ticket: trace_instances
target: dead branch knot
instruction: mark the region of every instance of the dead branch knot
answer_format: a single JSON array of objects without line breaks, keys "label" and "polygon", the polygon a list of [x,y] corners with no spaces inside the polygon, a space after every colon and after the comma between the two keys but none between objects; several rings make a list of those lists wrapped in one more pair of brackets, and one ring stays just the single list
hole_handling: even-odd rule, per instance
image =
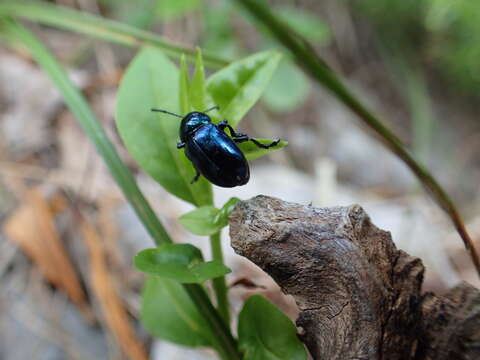
[{"label": "dead branch knot", "polygon": [[[285,293],[293,295],[301,312],[296,322],[303,330],[300,336],[315,359],[453,359],[480,359],[480,317],[478,309],[480,298],[478,290],[466,284],[462,284],[444,297],[439,297],[432,294],[421,295],[424,268],[420,259],[412,257],[395,247],[389,233],[379,229],[372,224],[368,216],[360,206],[320,208],[291,203],[267,196],[259,196],[238,203],[230,217],[230,233],[232,246],[237,253],[248,258],[273,277]],[[471,332],[461,331],[457,325],[468,325]],[[462,314],[455,313],[462,306]],[[460,300],[469,302],[460,306]],[[446,308],[439,305],[451,304]]]}]

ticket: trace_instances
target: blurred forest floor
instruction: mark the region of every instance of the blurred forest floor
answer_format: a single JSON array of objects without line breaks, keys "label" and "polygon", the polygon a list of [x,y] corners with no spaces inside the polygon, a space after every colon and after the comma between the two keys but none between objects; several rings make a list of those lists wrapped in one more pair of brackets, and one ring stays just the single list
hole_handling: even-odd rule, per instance
[{"label": "blurred forest floor", "polygon": [[[185,350],[161,341],[153,341],[139,324],[140,294],[143,277],[130,263],[135,252],[154,245],[122,196],[95,150],[63,104],[61,96],[48,78],[22,49],[2,47],[0,51],[0,210],[2,225],[0,236],[0,358],[8,360],[27,359],[140,359],[148,357],[162,359],[212,359],[212,353]],[[285,200],[318,206],[361,204],[378,227],[391,232],[397,247],[423,259],[427,269],[425,290],[443,291],[464,279],[477,286],[479,282],[461,241],[444,214],[429,198],[403,164],[365,132],[353,116],[322,90],[307,82],[300,90],[306,94],[289,108],[281,108],[289,90],[290,78],[286,75],[274,85],[285,88],[250,112],[241,130],[255,136],[287,139],[291,145],[252,165],[252,179],[245,187],[230,189],[215,188],[215,202],[220,205],[232,196],[246,199],[261,193]],[[378,25],[368,12],[360,13],[352,2],[300,0],[294,6],[319,16],[328,31],[328,41],[324,38],[316,47],[356,90],[423,159],[456,201],[466,218],[468,228],[480,249],[480,129],[477,87],[456,89],[454,78],[439,76],[437,64],[423,53],[417,53],[408,46],[394,49],[377,36]],[[114,125],[116,90],[122,74],[134,52],[72,33],[35,25],[30,26],[68,67],[71,76],[87,97],[122,155],[136,175],[142,189],[176,241],[194,243],[209,254],[208,245],[204,238],[192,236],[175,219],[190,209],[189,205],[171,196],[139,170],[122,147]],[[233,254],[226,231],[223,235],[227,263],[234,271],[228,276],[232,305],[237,312],[244,299],[254,292],[265,294],[294,318],[297,310],[291,299],[285,297],[268,277],[252,264]],[[200,7],[174,19],[150,26],[172,41],[193,45],[201,44],[207,27]],[[235,43],[245,54],[269,45],[241,15],[229,19]],[[116,17],[109,1],[71,1],[58,2],[88,11],[98,10]],[[398,60],[404,56],[415,59],[414,66]],[[213,10],[220,2],[208,1]]]}]

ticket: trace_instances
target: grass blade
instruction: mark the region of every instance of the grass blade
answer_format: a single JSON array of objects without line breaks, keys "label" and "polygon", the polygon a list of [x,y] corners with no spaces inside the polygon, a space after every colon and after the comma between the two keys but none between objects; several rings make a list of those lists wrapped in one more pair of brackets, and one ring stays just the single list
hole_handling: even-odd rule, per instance
[{"label": "grass blade", "polygon": [[[139,47],[148,45],[159,48],[169,56],[179,59],[183,52],[192,62],[195,58],[195,50],[187,47],[172,44],[160,36],[153,33],[141,30],[129,25],[84,12],[77,11],[71,8],[50,4],[46,2],[41,2],[31,1],[27,2],[15,1],[2,1],[0,4],[0,15],[4,15],[14,17],[18,17],[32,21],[80,33],[112,42],[131,47]],[[212,68],[220,68],[228,64],[228,62],[210,54],[204,53],[203,58],[206,65]]]},{"label": "grass blade", "polygon": [[131,174],[122,161],[94,115],[86,101],[67,76],[61,67],[46,48],[25,28],[11,21],[3,21],[1,29],[3,34],[10,38],[18,40],[25,45],[62,93],[65,101],[85,132],[90,138],[105,161],[112,175],[157,245],[172,242],[169,236],[139,189]]},{"label": "grass blade", "polygon": [[317,54],[309,43],[277,18],[266,6],[255,0],[237,0],[254,18],[270,30],[273,37],[287,48],[299,65],[319,83],[328,89],[339,100],[360,118],[367,127],[371,129],[381,142],[395,154],[407,165],[427,191],[442,209],[447,213],[461,237],[477,271],[480,277],[480,259],[470,236],[467,231],[462,218],[456,206],[447,193],[425,167],[416,161],[399,138],[390,130],[348,89],[340,79]]}]

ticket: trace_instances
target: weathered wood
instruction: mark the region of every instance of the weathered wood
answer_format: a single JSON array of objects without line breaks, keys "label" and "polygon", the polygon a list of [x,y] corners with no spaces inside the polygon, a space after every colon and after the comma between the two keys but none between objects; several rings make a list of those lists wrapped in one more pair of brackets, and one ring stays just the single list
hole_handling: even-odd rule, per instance
[{"label": "weathered wood", "polygon": [[444,296],[421,295],[424,267],[420,259],[411,256],[396,248],[389,233],[375,227],[360,206],[321,208],[296,204],[265,196],[258,196],[250,200],[238,203],[230,218],[230,235],[235,251],[251,260],[274,278],[284,292],[293,295],[301,312],[297,320],[300,336],[315,359],[403,359],[480,359],[480,292],[467,284],[460,285]]}]

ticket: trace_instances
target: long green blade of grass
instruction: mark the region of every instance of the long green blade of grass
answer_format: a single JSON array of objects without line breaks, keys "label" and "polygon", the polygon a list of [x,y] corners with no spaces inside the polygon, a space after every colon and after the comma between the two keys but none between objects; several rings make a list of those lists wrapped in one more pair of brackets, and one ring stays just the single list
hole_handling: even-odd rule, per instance
[{"label": "long green blade of grass", "polygon": [[86,101],[67,76],[61,67],[46,48],[25,28],[12,22],[6,20],[1,22],[0,31],[9,39],[19,41],[24,44],[62,93],[65,101],[85,132],[90,138],[103,158],[116,181],[157,245],[172,242],[169,236],[141,192],[129,171],[123,163]]},{"label": "long green blade of grass", "polygon": [[[168,243],[172,241],[138,187],[133,177],[118,155],[103,129],[98,122],[85,99],[70,80],[60,65],[51,54],[49,50],[31,33],[21,25],[11,20],[3,19],[0,23],[0,31],[7,39],[22,43],[31,53],[35,59],[49,76],[61,92],[68,106],[79,122],[85,132],[93,142],[109,168],[112,175],[142,222],[154,240],[157,244]],[[204,315],[207,322],[217,336],[215,347],[223,359],[241,360],[241,356],[238,352],[236,342],[227,326],[210,301],[202,286],[195,284],[185,284],[185,289],[199,309],[200,313]]]},{"label": "long green blade of grass", "polygon": [[348,89],[340,79],[317,54],[309,43],[277,18],[267,7],[257,0],[237,0],[256,20],[267,28],[275,39],[286,47],[299,65],[319,83],[325,87],[341,102],[359,117],[367,127],[371,129],[381,142],[403,161],[410,169],[434,199],[450,218],[462,239],[480,277],[480,260],[471,238],[467,231],[462,218],[456,206],[449,196],[427,169],[417,162],[399,138],[390,130]]},{"label": "long green blade of grass", "polygon": [[[75,10],[71,8],[50,4],[46,2],[0,1],[0,15],[23,18],[32,21],[84,34],[126,46],[133,47],[139,47],[148,45],[159,48],[170,56],[179,59],[181,54],[185,54],[190,60],[195,61],[195,50],[187,47],[172,44],[158,35],[118,22],[88,13]],[[229,63],[224,60],[207,53],[203,52],[203,57],[205,65],[214,68],[221,68]]]}]

